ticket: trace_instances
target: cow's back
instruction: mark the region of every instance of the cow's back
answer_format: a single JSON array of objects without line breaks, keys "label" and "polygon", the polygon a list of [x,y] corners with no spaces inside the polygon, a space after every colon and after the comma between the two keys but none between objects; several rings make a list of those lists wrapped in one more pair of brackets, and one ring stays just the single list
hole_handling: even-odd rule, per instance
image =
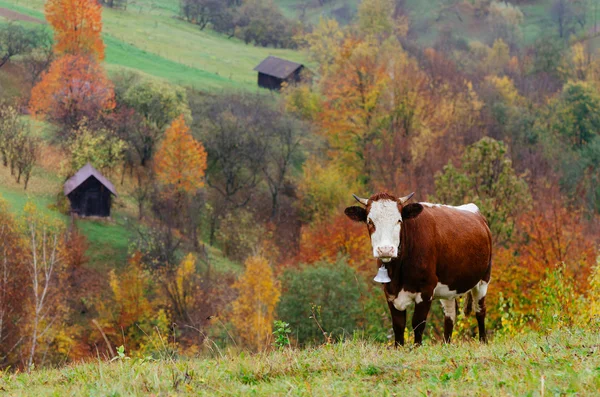
[{"label": "cow's back", "polygon": [[415,266],[424,267],[421,271],[435,274],[437,282],[458,293],[463,293],[474,287],[480,280],[489,281],[491,261],[491,234],[487,223],[474,204],[458,207],[454,207],[422,203],[424,209],[419,216],[405,223],[405,242],[409,261]]}]

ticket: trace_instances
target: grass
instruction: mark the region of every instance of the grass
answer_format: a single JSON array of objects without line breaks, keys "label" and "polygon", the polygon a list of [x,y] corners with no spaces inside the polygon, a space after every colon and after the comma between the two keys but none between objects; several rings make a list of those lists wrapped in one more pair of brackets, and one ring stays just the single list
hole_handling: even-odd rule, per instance
[{"label": "grass", "polygon": [[[266,48],[247,45],[235,38],[230,39],[207,29],[201,32],[198,27],[175,18],[178,14],[179,4],[177,0],[163,0],[158,2],[145,1],[137,2],[125,11],[108,9],[103,9],[103,36],[106,47],[106,56],[105,60],[108,70],[113,73],[121,69],[132,69],[167,80],[173,83],[189,86],[205,91],[228,89],[256,90],[256,73],[252,69],[270,54],[299,62],[305,63],[306,59],[305,54],[294,50]],[[43,20],[43,1],[0,0],[0,6]]]},{"label": "grass", "polygon": [[5,373],[0,379],[0,389],[10,396],[87,396],[91,395],[114,396],[141,395],[232,395],[359,396],[451,396],[482,395],[486,396],[595,395],[600,388],[600,333],[596,330],[564,330],[545,335],[533,333],[516,337],[498,337],[485,346],[471,340],[449,345],[430,343],[418,348],[410,347],[391,349],[384,345],[358,340],[302,350],[290,350],[251,354],[232,350],[207,352],[204,358],[185,358],[154,361],[128,359],[111,362],[99,361],[72,365],[59,369],[42,369],[27,373]]}]

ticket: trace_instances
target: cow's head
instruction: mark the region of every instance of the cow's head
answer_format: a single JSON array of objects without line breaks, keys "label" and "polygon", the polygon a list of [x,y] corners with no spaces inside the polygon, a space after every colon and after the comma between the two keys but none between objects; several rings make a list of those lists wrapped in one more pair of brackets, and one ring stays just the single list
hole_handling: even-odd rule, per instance
[{"label": "cow's head", "polygon": [[352,206],[345,209],[345,214],[354,221],[366,223],[370,235],[374,257],[380,259],[384,262],[388,262],[399,255],[400,235],[403,221],[413,218],[419,215],[423,209],[422,204],[411,204],[405,205],[414,194],[414,192],[404,197],[398,198],[386,193],[380,193],[372,196],[368,199],[360,198],[353,194],[354,198],[363,206]]}]

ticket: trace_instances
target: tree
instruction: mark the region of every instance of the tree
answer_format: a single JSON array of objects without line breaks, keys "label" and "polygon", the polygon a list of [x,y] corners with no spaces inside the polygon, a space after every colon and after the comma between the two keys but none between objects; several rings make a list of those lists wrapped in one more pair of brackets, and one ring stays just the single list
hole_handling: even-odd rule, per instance
[{"label": "tree", "polygon": [[274,220],[279,214],[280,200],[280,196],[285,186],[289,181],[289,176],[295,164],[301,163],[302,158],[301,145],[306,137],[307,126],[300,123],[292,118],[277,112],[272,120],[274,125],[267,132],[270,145],[265,155],[262,169],[264,176],[271,198],[271,220]]},{"label": "tree", "polygon": [[187,21],[198,25],[203,31],[209,23],[215,22],[222,17],[222,14],[226,12],[226,5],[224,1],[220,0],[181,0],[180,5],[182,15]]},{"label": "tree", "polygon": [[226,205],[232,208],[245,206],[255,194],[257,185],[261,182],[261,178],[265,155],[269,149],[268,131],[271,120],[277,116],[264,102],[260,96],[255,96],[232,94],[226,94],[205,102],[200,102],[195,105],[194,114],[194,120],[201,120],[201,124],[197,128],[199,137],[208,152],[207,184],[210,188],[215,190],[224,201]]},{"label": "tree", "polygon": [[494,1],[490,5],[487,21],[493,32],[495,40],[500,39],[507,43],[514,48],[517,46],[521,38],[521,33],[520,26],[523,22],[524,18],[523,12],[518,8],[520,7],[511,4]]},{"label": "tree", "polygon": [[308,33],[303,37],[304,45],[308,48],[310,57],[319,64],[321,69],[326,72],[333,64],[339,51],[344,38],[344,32],[340,27],[338,22],[334,19],[328,19],[320,17],[318,25],[314,27],[313,31]]},{"label": "tree", "polygon": [[14,156],[14,143],[17,138],[25,127],[24,123],[21,120],[17,109],[9,105],[0,106],[0,153],[2,156],[2,162],[5,167],[11,164],[11,171],[13,171],[13,163],[11,160]]},{"label": "tree", "polygon": [[39,139],[31,135],[30,126],[27,122],[23,121],[15,108],[11,106],[0,106],[0,152],[4,166],[10,166],[11,175],[13,175],[17,183],[21,183],[21,177],[24,177],[24,189],[27,189],[28,183],[33,167],[37,160],[39,149]]},{"label": "tree", "polygon": [[266,259],[260,256],[255,256],[247,259],[245,263],[245,271],[234,284],[233,288],[238,291],[238,297],[232,304],[231,322],[245,345],[255,350],[260,350],[267,346],[272,333],[272,326],[274,319],[275,308],[280,296],[280,292],[271,267]]},{"label": "tree", "polygon": [[203,146],[191,136],[182,114],[180,117],[174,120],[170,127],[166,130],[164,139],[156,155],[156,161],[154,167],[156,174],[158,183],[164,187],[170,194],[187,194],[192,193],[204,186],[204,176],[207,164],[207,156]]},{"label": "tree", "polygon": [[53,62],[48,71],[44,73],[39,83],[32,89],[31,98],[29,103],[30,109],[34,116],[57,122],[68,127],[67,131],[75,128],[84,118],[90,121],[96,120],[103,112],[114,108],[114,93],[112,84],[105,74],[101,66],[91,58],[86,56],[65,55]]},{"label": "tree", "polygon": [[45,12],[47,20],[54,30],[54,35],[55,45],[54,50],[57,55],[66,55],[92,57],[96,60],[104,60],[104,44],[101,37],[102,25],[101,15],[102,11],[102,7],[97,1],[85,0],[49,0],[45,5]]},{"label": "tree", "polygon": [[366,34],[381,35],[391,35],[394,31],[396,27],[396,21],[394,18],[394,0],[364,0],[359,4],[358,11],[358,25],[362,32]]},{"label": "tree", "polygon": [[40,140],[36,137],[32,136],[29,134],[21,134],[15,142],[15,154],[16,173],[15,177],[18,184],[23,176],[24,180],[24,190],[26,190],[34,166],[38,159],[39,155]]},{"label": "tree", "polygon": [[349,221],[341,210],[337,215],[313,223],[303,227],[301,233],[300,248],[297,256],[293,259],[294,263],[302,263],[311,264],[321,261],[333,263],[341,256],[346,257],[347,264],[355,269],[368,274],[372,271],[373,261],[367,258],[371,258],[369,237],[365,233],[363,225]]},{"label": "tree", "polygon": [[71,137],[67,145],[67,149],[69,153],[69,157],[66,161],[64,173],[69,176],[73,174],[87,163],[91,163],[94,167],[103,171],[109,171],[113,169],[121,163],[127,146],[124,141],[115,136],[112,132],[105,129],[94,130],[83,120],[75,131],[71,133]]},{"label": "tree", "polygon": [[44,46],[49,36],[47,30],[40,28],[27,28],[21,25],[11,23],[0,25],[0,68],[8,62],[13,57],[19,55],[24,55],[30,53],[35,48]]},{"label": "tree", "polygon": [[142,79],[134,78],[130,82],[125,84],[121,89],[120,99],[127,105],[143,116],[146,121],[155,128],[159,133],[177,117],[183,115],[188,119],[190,112],[187,103],[187,98],[185,90],[183,88],[166,83],[151,79]]},{"label": "tree", "polygon": [[32,307],[30,350],[27,359],[27,366],[30,370],[34,363],[38,346],[54,324],[60,312],[63,308],[60,303],[61,283],[64,279],[65,271],[61,253],[62,247],[62,228],[57,222],[40,215],[37,209],[32,203],[28,203],[25,208],[25,222],[24,226],[27,244],[26,254],[27,258],[25,262],[28,269]]},{"label": "tree", "polygon": [[333,162],[323,164],[313,157],[304,163],[303,168],[303,173],[300,179],[297,183],[298,199],[297,204],[303,216],[303,220],[308,223],[323,221],[330,218],[342,205],[347,203],[349,191],[359,191],[359,185],[348,177],[347,173]]},{"label": "tree", "polygon": [[503,142],[487,137],[466,148],[461,160],[461,165],[456,167],[450,162],[435,177],[436,197],[441,203],[455,205],[459,205],[470,202],[476,203],[489,224],[494,242],[501,244],[507,243],[511,240],[518,215],[529,206],[531,199],[526,182],[514,172],[511,160],[506,156],[507,149]]},{"label": "tree", "polygon": [[563,137],[563,141],[569,143],[570,147],[580,148],[591,141],[594,137],[600,136],[600,98],[596,89],[586,82],[570,82],[565,85],[562,92],[556,108],[553,113],[555,114],[553,128],[556,131]]},{"label": "tree", "polygon": [[338,152],[341,161],[355,176],[364,175],[368,182],[372,169],[371,158],[368,153],[367,147],[379,134],[377,122],[382,110],[381,105],[384,89],[389,82],[390,76],[386,71],[386,58],[390,48],[383,51],[373,39],[365,40],[355,37],[345,39],[334,66],[331,68],[328,75],[323,78],[321,90],[326,96],[319,121],[323,132],[327,134],[331,147]]},{"label": "tree", "polygon": [[18,364],[19,352],[18,346],[22,345],[24,337],[21,325],[25,321],[27,308],[26,303],[27,293],[26,289],[27,283],[27,269],[25,265],[25,246],[17,223],[9,211],[7,203],[4,199],[0,197],[0,348],[0,365],[5,366]]}]

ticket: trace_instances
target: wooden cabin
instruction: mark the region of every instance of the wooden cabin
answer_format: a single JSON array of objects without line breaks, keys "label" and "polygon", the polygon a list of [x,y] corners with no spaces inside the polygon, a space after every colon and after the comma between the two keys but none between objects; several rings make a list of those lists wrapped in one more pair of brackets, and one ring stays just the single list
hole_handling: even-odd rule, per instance
[{"label": "wooden cabin", "polygon": [[71,212],[79,216],[86,217],[90,216],[105,217],[110,217],[110,213],[113,195],[117,197],[116,191],[112,183],[105,178],[101,173],[88,163],[74,174],[64,185],[64,194],[68,197],[71,207]]},{"label": "wooden cabin", "polygon": [[305,69],[304,65],[300,64],[273,56],[269,56],[253,69],[258,72],[258,85],[263,88],[274,90],[279,90],[284,82],[291,83],[298,83],[301,79],[301,74]]}]

